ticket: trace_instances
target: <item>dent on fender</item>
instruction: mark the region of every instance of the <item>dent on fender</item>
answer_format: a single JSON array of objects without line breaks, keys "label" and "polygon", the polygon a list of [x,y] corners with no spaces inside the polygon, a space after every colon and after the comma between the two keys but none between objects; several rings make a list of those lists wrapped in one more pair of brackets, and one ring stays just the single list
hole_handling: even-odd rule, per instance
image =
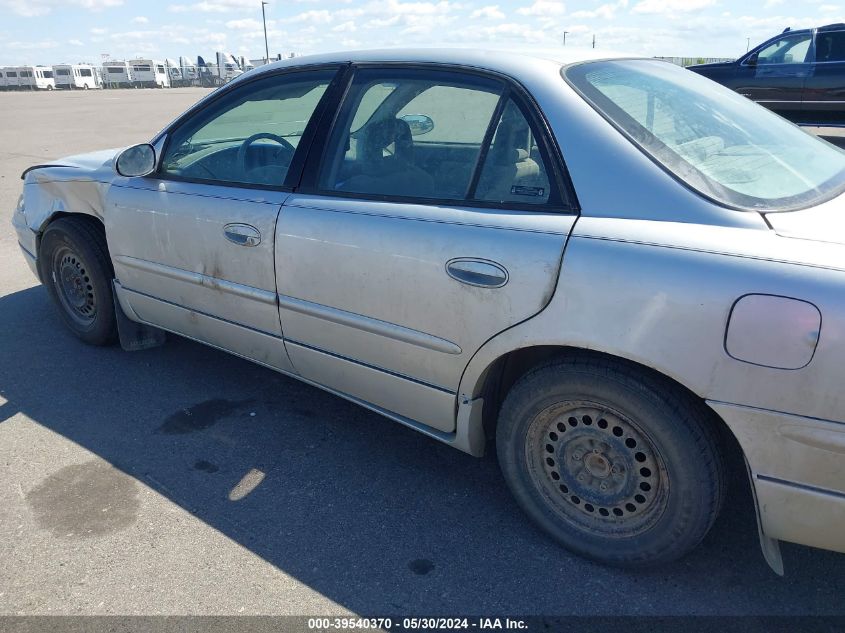
[{"label": "dent on fender", "polygon": [[95,181],[85,180],[61,181],[35,178],[33,182],[27,184],[24,189],[24,193],[27,223],[31,229],[37,232],[43,231],[48,221],[58,213],[75,213],[89,215],[104,221],[105,213],[105,193],[108,185]]}]

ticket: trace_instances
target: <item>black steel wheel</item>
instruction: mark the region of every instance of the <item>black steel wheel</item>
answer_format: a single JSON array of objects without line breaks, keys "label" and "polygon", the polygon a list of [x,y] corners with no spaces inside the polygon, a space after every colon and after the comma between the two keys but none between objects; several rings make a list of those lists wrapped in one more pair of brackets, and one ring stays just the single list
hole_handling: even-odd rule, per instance
[{"label": "black steel wheel", "polygon": [[646,566],[669,562],[687,553],[703,539],[718,514],[722,502],[724,474],[711,417],[705,406],[672,383],[635,366],[598,355],[584,354],[550,363],[529,372],[514,385],[504,403],[497,428],[497,450],[502,471],[515,498],[532,519],[567,548],[599,562],[621,566]]},{"label": "black steel wheel", "polygon": [[108,254],[102,225],[96,219],[86,216],[68,216],[52,222],[42,236],[38,261],[41,280],[46,286],[64,322],[74,334],[87,343],[97,345],[105,345],[116,341],[116,324],[111,283],[114,273]]}]

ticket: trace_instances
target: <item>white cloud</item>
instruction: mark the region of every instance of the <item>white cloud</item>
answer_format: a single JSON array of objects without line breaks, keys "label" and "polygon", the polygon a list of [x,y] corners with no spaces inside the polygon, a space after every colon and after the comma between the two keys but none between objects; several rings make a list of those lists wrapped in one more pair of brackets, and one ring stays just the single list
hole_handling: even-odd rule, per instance
[{"label": "white cloud", "polygon": [[237,10],[256,10],[258,3],[253,0],[205,0],[190,5],[182,4],[169,5],[168,10],[176,13],[186,12],[203,12],[222,13]]},{"label": "white cloud", "polygon": [[765,0],[764,4],[764,8],[768,9],[780,5],[784,3],[784,0]]},{"label": "white cloud", "polygon": [[565,7],[564,3],[552,0],[536,0],[532,5],[519,8],[516,12],[521,15],[542,17],[559,16],[565,13]]},{"label": "white cloud", "polygon": [[831,13],[836,12],[840,10],[840,6],[831,4],[823,4],[818,7],[818,11],[825,13]]},{"label": "white cloud", "polygon": [[699,11],[705,8],[715,5],[717,0],[643,0],[633,7],[632,11],[636,13],[647,14],[663,14],[670,15],[678,13],[689,13]]},{"label": "white cloud", "polygon": [[589,19],[598,18],[606,20],[610,20],[614,18],[617,11],[628,6],[628,0],[619,0],[618,2],[605,4],[600,6],[593,10],[579,10],[571,14],[571,18],[582,19]]},{"label": "white cloud", "polygon": [[149,19],[147,17],[143,16],[137,16],[133,18],[132,18],[131,22],[138,24],[145,24],[149,23]]},{"label": "white cloud", "polygon": [[499,5],[489,5],[473,11],[470,15],[470,19],[491,19],[500,20],[506,17],[504,13],[500,10]]},{"label": "white cloud", "polygon": [[68,41],[68,44],[74,46],[83,46],[84,44],[81,40],[77,39],[72,39]]},{"label": "white cloud", "polygon": [[344,33],[348,33],[355,32],[357,29],[355,22],[351,20],[346,21],[333,27],[332,30],[333,32]]},{"label": "white cloud", "polygon": [[237,30],[255,30],[262,29],[262,22],[256,19],[250,18],[244,18],[246,19],[230,20],[225,23],[226,28]]},{"label": "white cloud", "polygon": [[333,12],[326,10],[310,10],[296,15],[286,21],[293,23],[304,23],[327,24],[333,21]]},{"label": "white cloud", "polygon": [[14,14],[25,17],[33,17],[46,15],[50,13],[56,8],[66,8],[68,5],[82,8],[93,11],[97,11],[108,8],[119,6],[123,5],[123,0],[2,0],[0,3],[0,8],[9,10]]},{"label": "white cloud", "polygon": [[512,42],[523,43],[527,42],[534,43],[542,43],[546,38],[546,34],[541,30],[529,25],[512,22],[505,23],[493,26],[470,26],[464,32],[467,40],[471,41],[505,43]]},{"label": "white cloud", "polygon": [[4,45],[5,48],[13,50],[29,51],[30,50],[41,50],[54,48],[58,47],[58,42],[51,40],[43,40],[41,41],[30,42],[12,41]]}]

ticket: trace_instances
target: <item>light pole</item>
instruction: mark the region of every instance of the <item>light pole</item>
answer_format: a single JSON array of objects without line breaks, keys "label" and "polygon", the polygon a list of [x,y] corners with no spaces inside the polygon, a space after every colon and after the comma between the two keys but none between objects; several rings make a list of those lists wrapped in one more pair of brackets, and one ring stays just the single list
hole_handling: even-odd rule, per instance
[{"label": "light pole", "polygon": [[262,14],[262,18],[264,31],[265,47],[265,64],[269,64],[269,49],[267,35],[266,19],[265,10],[265,6],[269,2],[263,1],[261,2]]},{"label": "light pole", "polygon": [[747,52],[750,48],[750,37],[748,37],[747,40]]},{"label": "light pole", "polygon": [[566,44],[566,35],[570,32],[566,31],[563,31],[563,46],[567,45]]}]

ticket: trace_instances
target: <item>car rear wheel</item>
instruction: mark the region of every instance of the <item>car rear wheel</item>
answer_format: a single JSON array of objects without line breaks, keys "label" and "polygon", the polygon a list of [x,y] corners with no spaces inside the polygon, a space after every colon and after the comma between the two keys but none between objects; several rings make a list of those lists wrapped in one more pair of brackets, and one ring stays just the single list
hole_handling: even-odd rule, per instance
[{"label": "car rear wheel", "polygon": [[572,551],[602,563],[626,567],[649,566],[669,562],[686,554],[704,538],[720,510],[724,487],[723,467],[709,415],[704,405],[673,384],[626,363],[587,354],[556,361],[534,369],[516,383],[504,401],[497,429],[497,450],[502,471],[518,503],[539,526]]},{"label": "car rear wheel", "polygon": [[61,218],[50,224],[42,236],[39,258],[40,275],[50,294],[64,322],[75,335],[87,343],[94,345],[106,345],[115,342],[117,333],[111,282],[114,275],[107,249],[104,230],[97,220],[84,216]]}]

